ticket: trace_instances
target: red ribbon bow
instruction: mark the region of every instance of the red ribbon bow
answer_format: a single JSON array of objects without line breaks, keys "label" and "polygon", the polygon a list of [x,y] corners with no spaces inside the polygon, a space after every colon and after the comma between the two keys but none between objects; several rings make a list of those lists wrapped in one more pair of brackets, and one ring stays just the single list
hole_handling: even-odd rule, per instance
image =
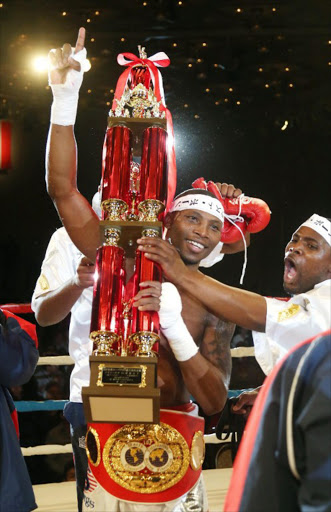
[{"label": "red ribbon bow", "polygon": [[168,210],[175,194],[176,188],[176,167],[173,126],[171,113],[166,107],[165,103],[162,78],[161,74],[157,68],[169,66],[170,60],[164,52],[159,52],[148,58],[139,58],[135,55],[131,53],[123,53],[118,55],[117,62],[122,66],[129,67],[119,77],[116,88],[112,105],[112,109],[116,110],[117,102],[121,98],[133,67],[141,65],[147,66],[153,81],[155,97],[160,104],[160,110],[165,112],[167,123],[167,129],[170,140],[168,147],[168,192],[166,210]]},{"label": "red ribbon bow", "polygon": [[162,78],[157,67],[166,67],[170,65],[170,60],[164,52],[159,52],[147,59],[139,58],[135,55],[131,53],[118,54],[117,61],[121,66],[125,66],[129,67],[120,76],[118,80],[113,100],[112,109],[115,110],[117,104],[116,100],[120,100],[130,75],[132,68],[138,65],[147,66],[150,72],[154,86],[154,93],[158,102],[161,102],[160,109],[165,110],[164,96]]}]

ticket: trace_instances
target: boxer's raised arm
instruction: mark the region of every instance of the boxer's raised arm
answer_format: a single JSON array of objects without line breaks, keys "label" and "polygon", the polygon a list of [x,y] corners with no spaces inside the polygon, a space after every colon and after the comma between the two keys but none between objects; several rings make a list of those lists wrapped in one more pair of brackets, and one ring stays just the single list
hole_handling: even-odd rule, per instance
[{"label": "boxer's raised arm", "polygon": [[94,261],[96,249],[99,245],[98,218],[92,209],[89,203],[80,193],[77,188],[77,150],[73,127],[75,122],[78,100],[79,89],[82,82],[83,74],[82,65],[87,54],[84,48],[85,29],[81,28],[78,34],[77,42],[73,52],[69,44],[50,52],[49,57],[50,64],[49,81],[53,94],[53,102],[51,112],[51,121],[46,150],[46,182],[48,192],[54,203],[62,222],[73,242],[87,256]]}]

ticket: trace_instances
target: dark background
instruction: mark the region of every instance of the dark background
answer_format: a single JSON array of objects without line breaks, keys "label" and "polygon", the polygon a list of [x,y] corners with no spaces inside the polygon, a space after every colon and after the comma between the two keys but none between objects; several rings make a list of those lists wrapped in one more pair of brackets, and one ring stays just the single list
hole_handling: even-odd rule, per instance
[{"label": "dark background", "polygon": [[[244,287],[268,295],[281,295],[283,249],[293,231],[314,212],[330,217],[330,110],[331,34],[329,28],[330,4],[321,0],[241,1],[161,0],[81,1],[77,2],[4,0],[0,9],[1,37],[0,60],[0,117],[13,121],[13,168],[0,173],[0,302],[29,302],[49,238],[60,222],[45,189],[44,176],[44,157],[51,100],[46,75],[32,71],[31,57],[68,42],[74,45],[79,26],[87,27],[87,51],[93,67],[85,76],[81,92],[76,127],[79,155],[79,189],[90,200],[99,183],[101,172],[101,153],[109,106],[118,77],[123,70],[115,61],[119,52],[137,53],[137,44],[145,45],[148,55],[162,50],[171,58],[171,66],[162,71],[167,104],[173,115],[176,144],[179,192],[188,187],[197,177],[234,183],[248,195],[265,199],[272,211],[271,222],[265,230],[252,238]],[[239,254],[226,259],[208,273],[229,284],[238,285],[244,255]],[[281,131],[286,119],[289,127]]]}]

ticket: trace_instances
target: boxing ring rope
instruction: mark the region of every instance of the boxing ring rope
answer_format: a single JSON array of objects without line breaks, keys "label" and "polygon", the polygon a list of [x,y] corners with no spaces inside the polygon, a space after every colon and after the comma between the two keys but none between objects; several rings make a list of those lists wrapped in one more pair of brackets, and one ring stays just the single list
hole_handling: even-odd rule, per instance
[{"label": "boxing ring rope", "polygon": [[42,445],[31,447],[22,447],[21,449],[23,456],[47,455],[61,454],[72,453],[72,446],[70,442],[69,444],[61,445],[56,444]]},{"label": "boxing ring rope", "polygon": [[31,313],[34,314],[33,310],[31,308],[31,304],[29,303],[22,303],[18,304],[14,303],[10,303],[6,304],[0,305],[0,308],[8,311],[14,314],[27,314]]},{"label": "boxing ring rope", "polygon": [[64,355],[66,356],[50,356],[40,357],[38,361],[37,366],[48,365],[58,365],[56,366],[65,365],[73,365],[74,363],[73,359],[68,355]]}]

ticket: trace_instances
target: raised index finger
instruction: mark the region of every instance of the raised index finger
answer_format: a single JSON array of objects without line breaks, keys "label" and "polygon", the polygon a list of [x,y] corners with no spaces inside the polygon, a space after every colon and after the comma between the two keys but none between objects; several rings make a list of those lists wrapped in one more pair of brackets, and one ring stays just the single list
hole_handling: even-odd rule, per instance
[{"label": "raised index finger", "polygon": [[86,31],[84,27],[81,27],[79,30],[77,39],[74,52],[75,54],[82,50],[84,48],[85,42],[85,37]]}]

